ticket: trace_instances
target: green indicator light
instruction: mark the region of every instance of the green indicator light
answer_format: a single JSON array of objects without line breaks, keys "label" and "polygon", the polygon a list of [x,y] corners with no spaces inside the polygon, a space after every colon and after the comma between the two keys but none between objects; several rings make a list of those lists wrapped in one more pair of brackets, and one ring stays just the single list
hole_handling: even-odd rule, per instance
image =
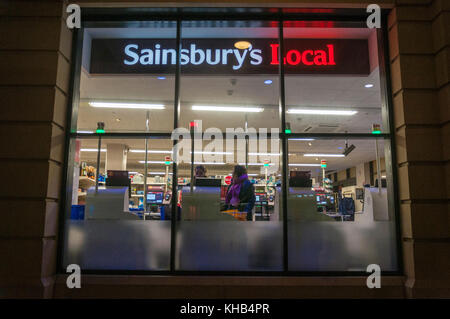
[{"label": "green indicator light", "polygon": [[287,134],[291,134],[291,130],[290,129],[286,129],[285,132]]},{"label": "green indicator light", "polygon": [[165,163],[166,165],[170,165],[172,163],[170,161],[166,161]]},{"label": "green indicator light", "polygon": [[322,164],[321,167],[322,168],[326,168],[328,166],[326,164]]},{"label": "green indicator light", "polygon": [[376,131],[372,131],[372,134],[381,134],[381,131],[377,130]]},{"label": "green indicator light", "polygon": [[265,167],[268,167],[270,165],[268,164],[264,164]]},{"label": "green indicator light", "polygon": [[98,122],[97,125],[96,133],[102,134],[105,133],[105,124],[102,122]]}]

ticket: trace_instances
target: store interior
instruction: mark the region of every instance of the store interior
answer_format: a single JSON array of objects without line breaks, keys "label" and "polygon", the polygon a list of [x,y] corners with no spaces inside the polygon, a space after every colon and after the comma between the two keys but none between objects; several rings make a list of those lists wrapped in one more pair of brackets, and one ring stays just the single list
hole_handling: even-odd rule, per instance
[{"label": "store interior", "polygon": [[[279,101],[280,84],[277,74],[185,74],[181,68],[178,128],[185,129],[178,143],[176,178],[178,184],[173,195],[174,152],[171,134],[174,128],[175,74],[89,74],[90,40],[97,38],[175,38],[175,29],[169,25],[168,30],[139,28],[98,28],[85,30],[79,101],[75,119],[78,136],[71,140],[72,165],[70,170],[71,204],[66,243],[69,247],[65,263],[80,262],[88,269],[169,269],[170,224],[175,212],[177,221],[176,268],[187,270],[279,270],[283,268],[281,255],[283,210],[287,212],[289,232],[290,268],[304,270],[357,270],[375,257],[388,269],[395,268],[395,255],[392,200],[392,179],[390,167],[390,140],[379,133],[389,133],[382,78],[378,60],[377,31],[361,28],[285,28],[285,37],[367,39],[371,71],[367,75],[285,74],[287,156],[287,210],[282,208],[282,146],[278,135],[281,125]],[[247,212],[223,206],[235,165],[244,166],[256,193],[250,219]],[[229,28],[186,24],[182,29],[183,36],[189,38],[234,38],[238,33],[247,38],[276,38],[278,27]],[[258,134],[258,138],[240,139],[227,134],[227,129]],[[195,140],[192,153],[190,138],[192,131],[203,134],[203,140]],[[206,167],[206,176],[195,176],[198,165]],[[128,258],[110,258],[119,252]],[[347,259],[348,255],[359,255],[357,259]],[[264,138],[264,132],[271,133],[270,138]],[[335,245],[345,239],[346,245]]]}]

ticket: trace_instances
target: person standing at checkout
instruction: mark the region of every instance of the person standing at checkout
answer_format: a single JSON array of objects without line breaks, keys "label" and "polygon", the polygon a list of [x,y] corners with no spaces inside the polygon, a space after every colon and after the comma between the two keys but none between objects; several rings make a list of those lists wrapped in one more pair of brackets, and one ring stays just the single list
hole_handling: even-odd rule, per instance
[{"label": "person standing at checkout", "polygon": [[255,204],[255,191],[253,185],[248,178],[248,175],[245,167],[238,165],[236,165],[233,172],[231,184],[228,188],[225,200],[225,205],[226,209],[236,209],[240,212],[246,212],[246,219],[251,222],[252,218],[252,211]]}]

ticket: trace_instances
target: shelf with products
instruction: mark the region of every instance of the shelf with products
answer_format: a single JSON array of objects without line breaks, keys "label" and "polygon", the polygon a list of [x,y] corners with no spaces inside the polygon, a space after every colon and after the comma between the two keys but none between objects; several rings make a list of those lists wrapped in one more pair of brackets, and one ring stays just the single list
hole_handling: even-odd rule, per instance
[{"label": "shelf with products", "polygon": [[90,184],[95,185],[96,181],[96,180],[87,176],[80,176],[79,179],[79,184],[85,184],[89,185]]},{"label": "shelf with products", "polygon": [[[96,180],[86,176],[80,176],[79,179],[79,187],[78,196],[86,196],[86,192],[88,188],[93,187],[96,185]],[[104,186],[105,182],[99,182],[99,185]]]},{"label": "shelf with products", "polygon": [[[79,182],[80,184],[83,183],[95,185],[96,182],[95,178],[93,178],[86,176],[80,176],[79,178]],[[105,184],[105,182],[103,181],[99,181],[99,184]]]}]

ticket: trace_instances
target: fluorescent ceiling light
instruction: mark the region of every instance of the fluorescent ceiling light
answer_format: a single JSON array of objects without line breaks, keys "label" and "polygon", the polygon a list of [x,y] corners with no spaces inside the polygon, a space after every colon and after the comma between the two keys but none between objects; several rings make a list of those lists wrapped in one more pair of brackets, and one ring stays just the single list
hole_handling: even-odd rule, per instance
[{"label": "fluorescent ceiling light", "polygon": [[294,164],[289,164],[289,166],[298,166],[313,167],[319,167],[322,165],[320,164],[298,164],[292,163]]},{"label": "fluorescent ceiling light", "polygon": [[[264,166],[264,163],[247,163],[248,166]],[[239,165],[245,166],[245,163],[239,163]],[[269,163],[270,166],[276,165],[273,163]]]},{"label": "fluorescent ceiling light", "polygon": [[89,134],[93,133],[93,131],[84,130],[80,130],[76,132],[78,133],[82,133]]},{"label": "fluorescent ceiling light", "polygon": [[136,103],[114,102],[102,102],[90,101],[88,104],[93,107],[106,108],[114,108],[135,109],[165,109],[165,106],[162,104],[156,104],[140,103]]},{"label": "fluorescent ceiling light", "polygon": [[[172,151],[164,150],[149,150],[146,152],[150,153],[165,154],[172,154]],[[135,149],[131,150],[130,151],[130,152],[135,153],[145,153],[145,150]]]},{"label": "fluorescent ceiling light", "polygon": [[[99,150],[96,148],[81,148],[80,151],[85,152],[96,152]],[[101,152],[106,152],[106,149],[101,149]]]},{"label": "fluorescent ceiling light", "polygon": [[[147,161],[147,163],[152,164],[165,164],[165,161]],[[146,162],[142,160],[143,161],[137,161],[142,164],[143,164]]]},{"label": "fluorescent ceiling light", "polygon": [[319,154],[313,153],[315,154],[304,154],[305,157],[345,157],[345,155],[343,154]]},{"label": "fluorescent ceiling light", "polygon": [[367,84],[366,83],[365,88],[371,88],[375,86],[372,84]]},{"label": "fluorescent ceiling light", "polygon": [[339,110],[313,109],[290,109],[286,112],[288,113],[295,114],[299,114],[320,115],[353,115],[357,113],[357,111],[349,110]]},{"label": "fluorescent ceiling light", "polygon": [[249,176],[258,176],[261,174],[246,174]]},{"label": "fluorescent ceiling light", "polygon": [[280,156],[280,153],[248,153],[248,155],[252,155],[267,156]]},{"label": "fluorescent ceiling light", "polygon": [[268,85],[273,83],[273,81],[271,80],[266,80],[265,79],[264,84]]},{"label": "fluorescent ceiling light", "polygon": [[289,138],[289,140],[296,141],[313,141],[316,139],[312,138]]},{"label": "fluorescent ceiling light", "polygon": [[210,111],[231,112],[261,112],[265,109],[264,108],[258,107],[254,107],[234,106],[223,106],[203,105],[192,105],[192,110],[203,111]]},{"label": "fluorescent ceiling light", "polygon": [[[202,151],[198,151],[200,152],[195,152],[195,154],[205,154],[222,155],[227,155],[234,154],[231,152],[218,152]],[[148,150],[148,153],[170,154],[172,154],[172,151],[166,150]],[[136,150],[130,150],[130,152],[137,153],[145,153],[145,150],[140,150],[134,149]],[[193,153],[191,152],[190,152],[191,154]]]}]

